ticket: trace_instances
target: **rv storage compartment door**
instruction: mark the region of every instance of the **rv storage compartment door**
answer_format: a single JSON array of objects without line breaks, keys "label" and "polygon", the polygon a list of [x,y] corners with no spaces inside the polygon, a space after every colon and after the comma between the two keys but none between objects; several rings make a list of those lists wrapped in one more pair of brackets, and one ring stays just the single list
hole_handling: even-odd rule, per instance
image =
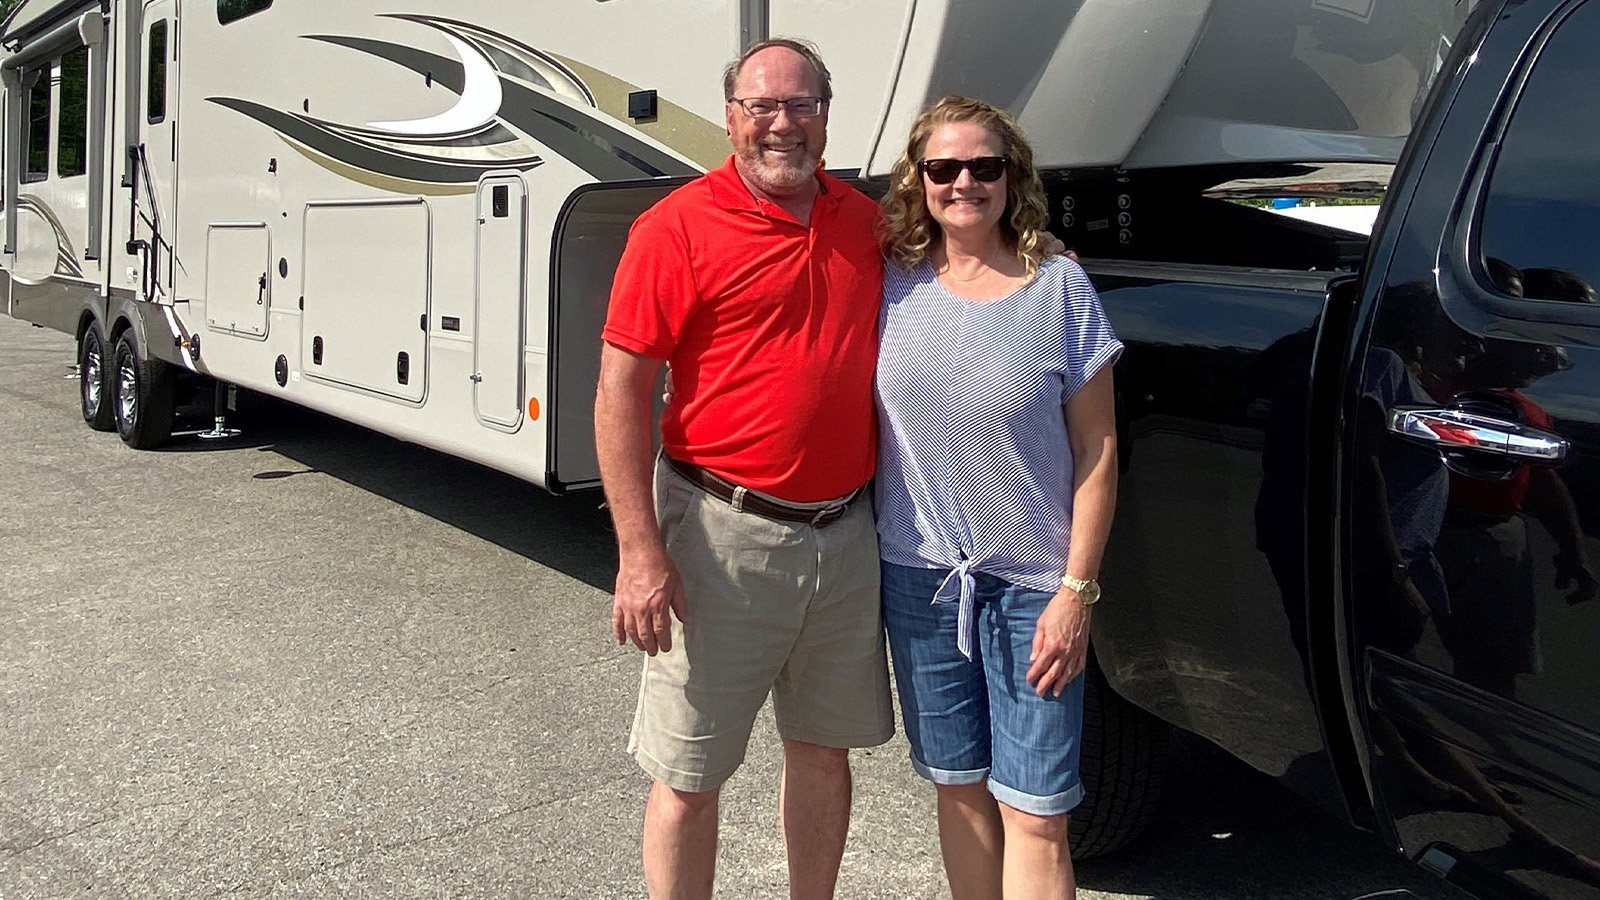
[{"label": "rv storage compartment door", "polygon": [[557,491],[599,484],[599,475],[594,440],[593,403],[598,382],[599,350],[613,276],[634,219],[686,179],[657,179],[647,183],[585,186],[572,194],[555,225],[551,352],[549,356],[550,410],[547,486]]},{"label": "rv storage compartment door", "polygon": [[271,281],[268,275],[271,265],[270,233],[265,223],[213,223],[208,228],[205,278],[206,318],[210,330],[257,338],[266,337]]},{"label": "rv storage compartment door", "polygon": [[[304,304],[301,369],[314,379],[419,404],[425,396],[427,366],[425,318],[429,312],[431,235],[429,207],[420,199],[325,202],[308,204],[305,214]],[[313,358],[312,345],[321,339],[320,362]]]},{"label": "rv storage compartment door", "polygon": [[523,316],[525,296],[525,189],[519,176],[487,178],[479,184],[477,200],[476,299],[474,346],[474,407],[480,421],[493,427],[514,431],[522,422],[522,355],[525,342]]}]

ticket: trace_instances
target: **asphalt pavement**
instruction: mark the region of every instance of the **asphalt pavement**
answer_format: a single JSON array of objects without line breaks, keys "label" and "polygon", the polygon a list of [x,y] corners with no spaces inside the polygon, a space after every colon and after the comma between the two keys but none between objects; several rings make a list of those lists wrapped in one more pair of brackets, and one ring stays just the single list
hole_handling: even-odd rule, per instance
[{"label": "asphalt pavement", "polygon": [[[640,658],[607,638],[614,550],[596,495],[556,498],[515,479],[276,401],[246,402],[240,439],[212,445],[192,436],[207,420],[193,411],[169,449],[137,453],[80,420],[71,338],[0,317],[0,815],[0,900],[64,897],[643,897],[636,846],[646,780],[623,752]],[[1454,896],[1415,868],[1198,740],[1180,740],[1166,807],[1144,841],[1120,855],[1079,865],[1085,898],[1354,898],[1409,888],[1422,898]],[[838,892],[841,898],[944,898],[929,789],[910,770],[901,738],[856,758],[856,810]],[[765,716],[744,767],[725,789],[717,896],[757,899],[786,896],[782,846],[775,825],[779,745]]]}]

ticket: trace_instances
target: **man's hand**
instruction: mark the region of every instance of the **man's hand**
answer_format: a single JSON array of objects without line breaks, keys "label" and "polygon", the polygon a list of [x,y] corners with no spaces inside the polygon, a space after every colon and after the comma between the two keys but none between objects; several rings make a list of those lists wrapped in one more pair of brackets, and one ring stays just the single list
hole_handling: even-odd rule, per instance
[{"label": "man's hand", "polygon": [[684,621],[686,609],[679,574],[666,553],[655,510],[651,487],[654,464],[651,394],[663,360],[638,354],[608,343],[602,346],[599,384],[595,407],[595,442],[600,471],[617,536],[619,563],[613,611],[613,632],[619,644],[629,640],[651,655],[671,648],[671,614]]},{"label": "man's hand", "polygon": [[616,581],[613,614],[614,637],[620,645],[628,640],[651,656],[672,650],[671,616],[676,615],[680,622],[687,622],[687,610],[681,579],[674,564],[664,553],[645,555],[638,559],[622,559]]},{"label": "man's hand", "polygon": [[1046,256],[1063,255],[1075,262],[1079,261],[1078,255],[1073,251],[1068,249],[1062,241],[1052,233],[1045,231],[1041,232],[1043,251]]},{"label": "man's hand", "polygon": [[1090,610],[1084,606],[1077,592],[1063,586],[1040,615],[1036,626],[1026,680],[1039,696],[1059,696],[1069,683],[1083,673],[1086,666],[1090,619]]}]

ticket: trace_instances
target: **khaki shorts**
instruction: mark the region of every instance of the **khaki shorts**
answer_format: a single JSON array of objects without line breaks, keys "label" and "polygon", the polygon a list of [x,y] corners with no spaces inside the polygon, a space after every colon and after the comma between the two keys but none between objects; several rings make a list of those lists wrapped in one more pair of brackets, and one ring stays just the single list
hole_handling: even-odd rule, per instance
[{"label": "khaki shorts", "polygon": [[696,793],[718,788],[742,762],[756,715],[770,692],[778,727],[783,738],[837,748],[874,747],[893,736],[893,724],[880,606],[878,554],[870,504],[859,499],[840,520],[820,529],[739,512],[659,463],[656,470],[656,507],[666,546],[683,580],[690,622],[673,621],[673,650],[645,660],[638,704],[628,748],[645,772],[674,789]]}]

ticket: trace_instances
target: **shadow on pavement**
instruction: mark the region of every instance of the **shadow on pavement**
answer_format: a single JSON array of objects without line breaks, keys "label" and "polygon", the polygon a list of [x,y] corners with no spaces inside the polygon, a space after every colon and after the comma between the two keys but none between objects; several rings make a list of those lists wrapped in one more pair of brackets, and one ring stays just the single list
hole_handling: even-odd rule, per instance
[{"label": "shadow on pavement", "polygon": [[1182,734],[1174,740],[1174,761],[1162,812],[1140,841],[1113,857],[1080,862],[1077,867],[1080,885],[1089,890],[1166,900],[1205,898],[1278,898],[1343,900],[1409,889],[1415,898],[1452,898],[1460,895],[1397,855],[1370,866],[1350,867],[1350,860],[1371,859],[1382,852],[1377,836],[1341,825],[1262,774],[1251,769],[1200,738]]},{"label": "shadow on pavement", "polygon": [[[409,508],[597,588],[610,592],[616,571],[615,545],[599,491],[585,491],[559,497],[520,479],[291,404],[258,395],[241,395],[240,410],[228,423],[244,430],[240,438],[212,443],[199,441],[192,433],[176,435],[167,452],[202,452],[214,449],[254,448],[282,456],[304,467],[297,469],[265,456],[255,478],[262,480],[286,479],[315,470]],[[195,425],[193,413],[183,423]],[[208,405],[204,427],[210,425]]]}]

